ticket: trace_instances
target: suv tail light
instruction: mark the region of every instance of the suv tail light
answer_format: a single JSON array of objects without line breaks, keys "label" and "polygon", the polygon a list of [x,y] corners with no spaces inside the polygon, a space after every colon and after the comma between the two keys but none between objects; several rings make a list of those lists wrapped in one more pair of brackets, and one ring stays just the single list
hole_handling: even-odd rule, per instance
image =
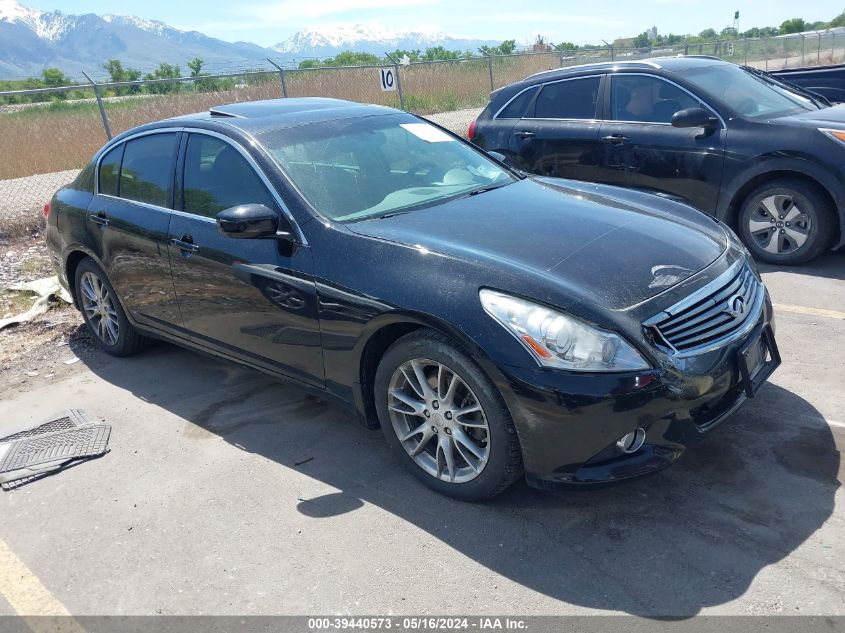
[{"label": "suv tail light", "polygon": [[45,218],[49,218],[50,209],[52,204],[48,201],[44,206],[43,211],[44,209],[44,214]]},{"label": "suv tail light", "polygon": [[470,124],[467,131],[467,136],[468,140],[473,141],[473,139],[475,134],[476,120],[473,120]]}]

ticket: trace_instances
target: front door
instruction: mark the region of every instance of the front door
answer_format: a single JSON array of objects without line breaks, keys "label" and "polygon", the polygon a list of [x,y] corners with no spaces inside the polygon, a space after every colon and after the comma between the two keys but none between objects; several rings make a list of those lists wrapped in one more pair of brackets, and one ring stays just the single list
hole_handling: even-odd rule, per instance
[{"label": "front door", "polygon": [[684,200],[700,209],[711,213],[715,210],[720,190],[724,158],[725,130],[720,122],[715,129],[673,127],[670,121],[675,112],[686,108],[701,107],[713,111],[685,90],[659,77],[643,74],[623,73],[609,76],[610,84],[607,112],[601,127],[602,152],[598,180],[605,183],[671,194]]},{"label": "front door", "polygon": [[218,231],[215,215],[224,209],[246,203],[260,203],[281,213],[282,207],[258,173],[256,165],[235,145],[219,137],[200,133],[191,133],[186,141],[179,167],[182,185],[170,229],[170,252],[174,284],[185,329],[198,343],[309,383],[322,386],[324,373],[311,249],[283,238],[238,239],[225,236]]},{"label": "front door", "polygon": [[601,75],[552,82],[544,85],[524,115],[511,129],[510,153],[518,156],[516,166],[532,173],[547,176],[593,181],[597,178],[600,149],[599,139],[600,123],[597,119],[601,81]]}]

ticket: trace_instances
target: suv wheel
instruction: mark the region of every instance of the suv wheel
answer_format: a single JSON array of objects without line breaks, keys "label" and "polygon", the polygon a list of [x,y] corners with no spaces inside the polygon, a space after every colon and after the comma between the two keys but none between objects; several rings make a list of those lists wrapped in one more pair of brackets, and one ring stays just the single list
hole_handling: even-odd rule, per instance
[{"label": "suv wheel", "polygon": [[755,258],[768,263],[792,265],[807,262],[828,248],[834,239],[836,231],[835,215],[829,203],[816,187],[795,179],[782,179],[763,184],[747,196],[740,210],[737,227],[739,235]]},{"label": "suv wheel", "polygon": [[115,292],[106,275],[92,259],[86,258],[79,263],[76,270],[74,287],[78,305],[82,313],[85,324],[98,346],[109,354],[117,356],[125,356],[135,353],[146,343],[146,339],[129,323]]},{"label": "suv wheel", "polygon": [[389,443],[407,468],[427,485],[441,493],[464,500],[476,500],[494,496],[512,484],[521,474],[521,452],[513,423],[498,391],[477,365],[446,337],[430,331],[418,331],[401,338],[389,348],[378,366],[375,379],[375,395],[380,423]]}]

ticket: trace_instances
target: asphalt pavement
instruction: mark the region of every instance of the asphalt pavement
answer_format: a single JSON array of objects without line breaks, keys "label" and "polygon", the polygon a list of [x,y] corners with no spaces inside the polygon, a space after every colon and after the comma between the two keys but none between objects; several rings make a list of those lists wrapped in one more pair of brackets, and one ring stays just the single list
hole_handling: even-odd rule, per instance
[{"label": "asphalt pavement", "polygon": [[666,471],[634,482],[594,491],[539,492],[521,483],[489,503],[467,504],[434,494],[406,473],[391,455],[380,433],[360,428],[349,412],[254,372],[162,343],[128,360],[79,349],[79,367],[67,376],[0,389],[0,431],[74,407],[113,426],[109,454],[0,496],[0,615],[49,613],[96,614],[570,614],[617,613],[656,616],[710,614],[845,614],[845,531],[841,452],[845,439],[845,253],[837,253],[804,268],[764,271],[776,307],[777,337],[784,363],[753,400]]}]

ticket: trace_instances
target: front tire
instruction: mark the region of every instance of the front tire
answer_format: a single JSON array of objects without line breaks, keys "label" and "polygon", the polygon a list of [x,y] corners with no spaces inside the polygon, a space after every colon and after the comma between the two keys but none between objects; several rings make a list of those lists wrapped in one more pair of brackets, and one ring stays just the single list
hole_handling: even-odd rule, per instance
[{"label": "front tire", "polygon": [[797,179],[780,179],[765,184],[752,191],[745,199],[739,212],[737,232],[756,259],[772,264],[793,265],[808,262],[830,247],[836,234],[836,220],[834,211],[829,202],[817,187]]},{"label": "front tire", "polygon": [[146,344],[147,339],[138,332],[128,320],[115,291],[102,269],[91,258],[86,258],[78,264],[75,275],[75,291],[77,302],[88,330],[94,340],[101,349],[114,356],[126,356],[136,353]]},{"label": "front tire", "polygon": [[380,424],[389,444],[399,455],[404,466],[429,487],[445,495],[468,501],[489,498],[501,492],[519,478],[522,472],[521,452],[513,422],[499,392],[478,366],[447,337],[424,329],[402,337],[387,350],[376,371],[374,392]]}]

